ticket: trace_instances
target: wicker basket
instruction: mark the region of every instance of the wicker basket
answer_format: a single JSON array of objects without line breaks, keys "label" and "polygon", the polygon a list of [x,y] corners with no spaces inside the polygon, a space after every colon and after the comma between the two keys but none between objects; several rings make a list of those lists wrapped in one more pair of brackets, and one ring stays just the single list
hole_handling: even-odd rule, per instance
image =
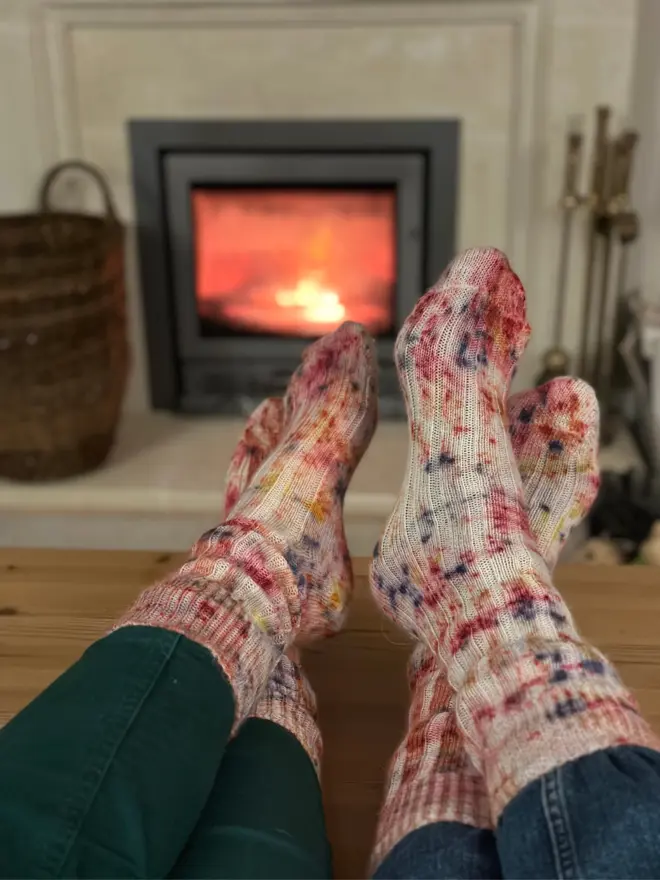
[{"label": "wicker basket", "polygon": [[[128,351],[126,335],[123,226],[119,223],[107,183],[97,168],[81,162],[65,162],[52,169],[42,184],[39,214],[0,217],[0,476],[26,481],[58,479],[88,471],[104,461],[113,444],[128,372]],[[105,198],[105,217],[51,211],[50,188],[61,171],[72,168],[81,170],[95,178]]]}]

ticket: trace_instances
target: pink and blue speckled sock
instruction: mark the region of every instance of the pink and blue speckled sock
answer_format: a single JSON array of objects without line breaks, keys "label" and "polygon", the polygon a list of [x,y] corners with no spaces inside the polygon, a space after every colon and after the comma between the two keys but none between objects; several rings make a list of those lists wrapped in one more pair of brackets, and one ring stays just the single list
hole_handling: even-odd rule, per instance
[{"label": "pink and blue speckled sock", "polygon": [[285,418],[283,398],[272,397],[264,400],[247,419],[244,429],[232,456],[225,479],[224,518],[229,518],[237,502],[249,485],[254,475],[269,455],[274,451],[283,433]]},{"label": "pink and blue speckled sock", "polygon": [[[280,660],[270,676],[263,694],[253,707],[249,716],[270,721],[287,730],[299,741],[309,756],[317,773],[320,774],[322,754],[322,739],[317,720],[316,697],[301,665],[300,651],[293,646]],[[268,398],[262,402],[248,418],[231,460],[226,476],[225,505],[225,518],[230,517],[236,504],[248,487],[257,471],[278,445],[286,429],[287,420],[283,398]],[[341,596],[346,602],[352,591],[352,573],[347,552],[333,554],[328,564],[334,565],[336,575],[332,578],[321,578],[317,588],[309,592],[303,606],[299,636],[307,636],[306,628],[309,622],[313,631],[318,631],[324,620],[330,633],[340,625],[345,608],[344,601],[332,608],[333,594],[331,584],[342,581]],[[343,547],[343,534],[337,540]]]},{"label": "pink and blue speckled sock", "polygon": [[[379,817],[372,859],[372,873],[397,843],[413,830],[435,822],[455,822],[483,829],[492,828],[489,800],[482,774],[476,770],[467,754],[455,711],[455,694],[447,679],[446,670],[425,644],[420,643],[412,654],[408,671],[411,694],[407,731],[390,764],[385,798]],[[598,451],[599,418],[597,402],[593,390],[579,379],[557,378],[539,388],[517,394],[508,400],[507,412],[512,447],[519,469],[529,516],[530,530],[547,565],[552,570],[570,530],[584,518],[594,501],[598,487]]]},{"label": "pink and blue speckled sock", "polygon": [[597,495],[599,484],[598,448],[599,438],[599,414],[598,403],[593,389],[581,379],[560,377],[536,388],[512,396],[508,401],[507,413],[511,442],[524,491],[531,533],[548,568],[552,571],[571,530],[586,517]]},{"label": "pink and blue speckled sock", "polygon": [[[568,609],[555,588],[530,526],[521,482],[504,415],[510,379],[529,335],[523,287],[503,254],[493,249],[473,249],[455,258],[436,285],[421,299],[396,339],[396,362],[410,425],[410,448],[407,472],[400,498],[376,550],[371,575],[373,594],[385,613],[429,648],[446,668],[449,682],[457,693],[456,712],[470,757],[483,774],[494,819],[524,785],[556,766],[602,748],[621,743],[658,745],[632,698],[605,657],[580,639]],[[549,439],[547,452],[560,457],[570,437]]]},{"label": "pink and blue speckled sock", "polygon": [[347,323],[308,347],[290,383],[283,404],[287,423],[278,444],[262,463],[226,521],[200,538],[192,549],[190,559],[176,572],[144,591],[116,626],[135,625],[156,626],[176,631],[209,649],[226,674],[234,692],[237,724],[241,723],[261,695],[277,663],[299,632],[303,610],[310,592],[325,590],[326,561],[343,552],[342,504],[347,485],[375,430],[377,398],[373,342],[359,325]]},{"label": "pink and blue speckled sock", "polygon": [[[301,618],[296,641],[300,644],[336,634],[342,627],[353,590],[353,574],[342,522],[343,495],[352,471],[333,454],[331,443],[328,447],[329,458],[337,474],[334,484],[334,498],[319,498],[313,510],[315,520],[324,513],[319,505],[330,503],[333,523],[331,544],[322,551],[296,555],[294,563],[297,570],[304,575],[309,587],[301,611]],[[284,399],[270,398],[263,401],[249,417],[231,460],[226,477],[225,516],[229,517],[249,489],[254,494],[257,474],[264,461],[278,449],[291,429],[292,415],[297,411],[291,406],[292,391]],[[358,325],[346,324],[340,331],[354,340],[361,340],[361,350],[365,357],[365,366],[353,376],[353,383],[364,385],[364,437],[360,442],[358,461],[375,431],[377,412],[376,372],[372,341]],[[314,353],[322,352],[336,334],[332,334],[317,343],[305,354],[303,364],[308,369],[310,360]],[[339,425],[343,412],[329,425],[330,435]],[[306,478],[305,467],[315,462],[307,454],[300,478]],[[307,550],[314,550],[312,537],[308,533],[304,539]],[[286,449],[284,460],[288,458],[291,449]],[[294,378],[292,388],[297,386]]]}]

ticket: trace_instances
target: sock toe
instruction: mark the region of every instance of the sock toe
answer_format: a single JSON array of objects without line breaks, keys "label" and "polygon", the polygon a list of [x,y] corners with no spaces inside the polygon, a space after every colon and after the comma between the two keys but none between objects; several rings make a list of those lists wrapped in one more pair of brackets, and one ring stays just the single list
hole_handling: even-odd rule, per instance
[{"label": "sock toe", "polygon": [[[358,411],[372,412],[377,403],[377,395],[374,342],[361,325],[354,322],[345,322],[338,329],[316,341],[304,351],[300,365],[293,375],[285,396],[285,410],[288,418],[293,419],[309,405],[310,400],[323,395],[326,410],[330,410],[336,405],[349,401],[342,398],[364,399],[357,406]],[[333,375],[350,375],[351,381],[342,383],[331,383],[327,380]]]},{"label": "sock toe", "polygon": [[448,265],[440,276],[438,285],[479,288],[487,286],[495,274],[512,271],[508,258],[503,252],[493,247],[477,247],[467,249],[457,255]]},{"label": "sock toe", "polygon": [[475,248],[460,254],[449,265],[436,285],[422,297],[400,332],[395,347],[396,361],[403,390],[410,384],[411,366],[422,398],[430,396],[433,390],[428,386],[443,381],[449,386],[456,381],[456,372],[464,369],[485,372],[497,371],[503,385],[508,382],[529,338],[530,328],[526,318],[525,292],[520,280],[511,267],[505,255],[493,248]]},{"label": "sock toe", "polygon": [[539,458],[545,463],[544,475],[553,478],[565,477],[570,470],[589,470],[597,477],[599,421],[599,407],[595,392],[587,383],[579,379],[563,377],[551,381],[540,387],[514,396],[508,403],[509,432],[523,478],[533,471],[539,472]]},{"label": "sock toe", "polygon": [[531,529],[536,537],[539,550],[552,569],[569,533],[586,515],[597,495],[599,484],[598,449],[599,435],[599,409],[594,390],[580,379],[562,377],[551,381],[538,388],[515,395],[508,402],[509,433],[525,492]]}]

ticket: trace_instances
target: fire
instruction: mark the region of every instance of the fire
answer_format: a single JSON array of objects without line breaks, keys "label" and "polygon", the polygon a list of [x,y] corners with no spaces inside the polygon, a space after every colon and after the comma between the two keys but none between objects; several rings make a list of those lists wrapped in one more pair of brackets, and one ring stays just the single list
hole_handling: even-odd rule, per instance
[{"label": "fire", "polygon": [[345,318],[346,308],[341,302],[340,297],[336,291],[324,287],[316,277],[311,276],[300,280],[294,288],[281,290],[276,293],[275,298],[278,306],[299,308],[303,310],[303,318],[311,323],[326,324],[340,322]]},{"label": "fire", "polygon": [[396,219],[397,197],[395,188],[340,189],[231,187],[194,190],[196,298],[202,335],[214,336],[229,333],[315,338],[338,327],[345,320],[360,322],[374,335],[393,332],[396,295]]}]

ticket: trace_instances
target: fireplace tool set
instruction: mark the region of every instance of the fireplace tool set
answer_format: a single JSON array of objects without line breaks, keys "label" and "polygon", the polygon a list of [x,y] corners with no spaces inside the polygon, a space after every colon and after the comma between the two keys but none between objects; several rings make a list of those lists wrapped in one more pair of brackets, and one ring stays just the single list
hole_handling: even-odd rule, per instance
[{"label": "fireplace tool set", "polygon": [[559,261],[557,302],[553,332],[553,345],[544,356],[540,382],[571,372],[570,358],[563,344],[566,309],[569,292],[568,274],[575,233],[574,220],[578,210],[587,209],[587,254],[579,351],[575,371],[594,386],[601,406],[604,443],[610,441],[617,425],[612,392],[615,362],[617,311],[627,293],[626,280],[630,250],[640,233],[638,215],[631,207],[629,187],[638,134],[627,129],[616,135],[610,133],[611,112],[609,107],[597,107],[595,135],[590,173],[590,188],[587,194],[580,193],[579,182],[585,139],[577,126],[571,126],[567,138],[564,184],[561,202],[562,226]]}]

